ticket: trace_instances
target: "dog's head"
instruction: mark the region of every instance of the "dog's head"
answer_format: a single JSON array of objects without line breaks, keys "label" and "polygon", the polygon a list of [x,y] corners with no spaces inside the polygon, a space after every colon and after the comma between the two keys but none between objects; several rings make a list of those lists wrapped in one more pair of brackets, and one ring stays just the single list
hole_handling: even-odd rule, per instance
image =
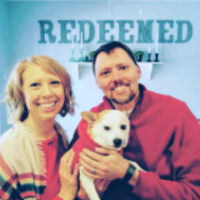
[{"label": "dog's head", "polygon": [[89,124],[88,127],[88,134],[89,132],[91,138],[98,144],[103,147],[108,149],[112,149],[119,150],[127,145],[129,136],[129,132],[130,128],[129,121],[128,117],[122,112],[118,110],[105,110],[99,113],[89,112],[82,112],[81,115]]}]

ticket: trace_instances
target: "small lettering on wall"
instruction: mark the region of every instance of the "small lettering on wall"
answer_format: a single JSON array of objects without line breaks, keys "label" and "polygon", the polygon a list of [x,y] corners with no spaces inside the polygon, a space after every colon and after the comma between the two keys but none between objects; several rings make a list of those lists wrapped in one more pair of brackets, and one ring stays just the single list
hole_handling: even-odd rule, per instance
[{"label": "small lettering on wall", "polygon": [[[60,35],[55,35],[54,30],[54,25],[52,21],[48,20],[39,20],[40,34],[40,39],[37,43],[71,43],[72,39],[67,35],[72,35],[73,30],[79,29],[79,36],[80,36],[80,33],[83,33],[83,43],[89,43],[93,41],[98,29],[98,38],[97,43],[105,43],[114,40],[118,40],[124,43],[153,43],[153,26],[158,25],[158,33],[159,37],[158,42],[161,43],[185,43],[189,41],[192,37],[193,29],[191,22],[184,20],[145,20],[115,20],[97,20],[95,25],[91,20],[58,20],[58,24],[60,28]],[[119,32],[118,37],[110,32],[114,30]],[[137,31],[137,35],[132,34],[131,31],[136,27]],[[76,39],[81,37],[74,36],[74,42],[81,43]],[[86,28],[88,33],[86,38]],[[128,34],[128,38],[124,37]]]}]

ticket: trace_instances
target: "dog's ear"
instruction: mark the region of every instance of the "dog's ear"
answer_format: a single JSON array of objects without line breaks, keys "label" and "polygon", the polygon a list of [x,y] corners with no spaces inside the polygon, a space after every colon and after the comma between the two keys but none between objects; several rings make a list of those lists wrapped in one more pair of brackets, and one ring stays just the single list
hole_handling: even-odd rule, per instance
[{"label": "dog's ear", "polygon": [[81,112],[81,114],[82,118],[86,120],[87,122],[91,124],[95,122],[97,120],[98,116],[98,114],[93,112],[87,111],[83,112]]}]

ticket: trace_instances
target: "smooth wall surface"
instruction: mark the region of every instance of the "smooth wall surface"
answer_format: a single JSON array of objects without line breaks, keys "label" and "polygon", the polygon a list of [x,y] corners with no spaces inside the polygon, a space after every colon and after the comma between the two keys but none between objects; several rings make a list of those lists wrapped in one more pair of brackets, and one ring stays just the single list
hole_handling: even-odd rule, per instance
[{"label": "smooth wall surface", "polygon": [[[5,77],[5,72],[8,67],[9,51],[9,39],[8,24],[8,20],[7,3],[3,0],[1,0],[0,3],[0,102],[3,100],[4,96]],[[9,127],[8,126],[6,122],[6,107],[5,103],[0,103],[0,134],[5,130]]]},{"label": "smooth wall surface", "polygon": [[[60,25],[57,20],[91,20],[95,26],[95,36],[91,43],[83,44],[84,50],[84,55],[88,55],[90,51],[94,50],[100,46],[97,42],[99,39],[99,25],[96,20],[115,20],[114,29],[110,29],[110,33],[107,34],[107,39],[112,33],[117,41],[118,39],[119,29],[116,20],[134,20],[134,26],[130,33],[134,35],[134,43],[126,43],[133,51],[142,50],[147,53],[149,45],[153,54],[151,59],[154,59],[155,47],[155,43],[137,43],[138,38],[138,27],[137,20],[153,20],[153,39],[155,42],[155,36],[158,30],[157,20],[174,20],[174,28],[166,27],[174,37],[173,43],[159,43],[159,58],[164,64],[154,67],[151,80],[147,80],[144,76],[140,81],[150,90],[160,93],[173,96],[187,103],[187,104],[197,118],[200,118],[200,52],[199,48],[200,40],[199,12],[200,6],[200,2],[194,1],[148,1],[123,1],[117,0],[115,1],[87,1],[83,2],[79,1],[69,2],[60,1],[56,2],[52,1],[44,1],[40,2],[36,1],[8,1],[0,4],[0,9],[5,10],[0,14],[1,18],[6,18],[3,22],[4,35],[5,39],[1,38],[0,39],[5,49],[9,38],[9,46],[10,50],[8,58],[9,63],[2,65],[8,67],[16,63],[16,62],[33,54],[41,54],[51,56],[67,68],[67,63],[71,56],[70,48],[71,44],[58,43],[61,37]],[[64,118],[58,117],[58,121],[62,124],[70,140],[80,118],[80,112],[87,110],[101,102],[103,94],[96,84],[91,68],[81,68],[80,72],[81,78],[78,80],[74,78],[74,74],[71,73],[76,104],[74,117],[68,116]],[[193,30],[192,38],[187,43],[175,43],[177,36],[177,20],[188,20],[192,24]],[[40,39],[40,31],[39,20],[50,20],[53,24],[53,33],[56,37],[56,42],[51,44],[47,38],[47,43],[43,44],[37,43]],[[75,55],[77,59],[80,57],[79,48],[81,44],[75,44]],[[79,34],[79,27],[77,22],[75,33],[78,40]],[[4,55],[4,50],[0,50],[0,56]],[[1,71],[8,70],[1,66]],[[5,37],[7,34],[9,29],[9,37]],[[71,39],[70,33],[67,39]]]}]

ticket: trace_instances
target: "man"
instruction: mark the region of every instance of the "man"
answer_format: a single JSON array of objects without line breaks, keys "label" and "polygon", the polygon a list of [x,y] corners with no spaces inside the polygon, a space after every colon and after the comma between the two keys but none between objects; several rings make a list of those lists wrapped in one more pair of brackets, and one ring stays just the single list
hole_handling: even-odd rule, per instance
[{"label": "man", "polygon": [[[126,112],[129,116],[131,128],[129,142],[126,148],[124,148],[124,156],[120,156],[117,152],[100,148],[96,148],[97,153],[84,149],[80,156],[80,163],[85,168],[84,173],[93,178],[111,180],[117,179],[111,183],[106,192],[104,199],[109,200],[126,199],[141,199],[170,200],[175,199],[179,200],[200,199],[200,125],[198,121],[188,108],[185,103],[169,96],[162,95],[149,91],[142,85],[138,83],[141,76],[141,69],[137,64],[131,50],[126,46],[119,42],[113,41],[100,47],[95,53],[93,63],[93,68],[97,84],[105,95],[101,104],[91,110],[97,112],[107,109],[117,109]],[[130,165],[127,159],[135,162],[138,165]],[[78,137],[77,132],[72,141],[72,145]],[[140,167],[146,171],[139,170]]]}]

